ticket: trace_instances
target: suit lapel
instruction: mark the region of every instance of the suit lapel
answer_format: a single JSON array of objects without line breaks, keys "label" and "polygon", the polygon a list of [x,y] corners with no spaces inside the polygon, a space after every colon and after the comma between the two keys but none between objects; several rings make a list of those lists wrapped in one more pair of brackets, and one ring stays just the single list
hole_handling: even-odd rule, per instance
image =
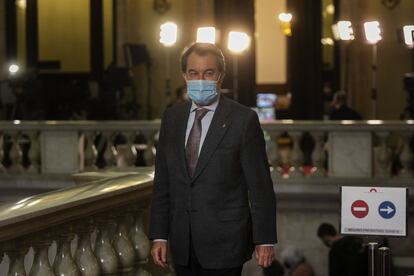
[{"label": "suit lapel", "polygon": [[205,139],[200,153],[195,171],[192,180],[194,181],[203,170],[207,164],[212,155],[227,131],[230,125],[231,121],[229,121],[227,117],[231,112],[231,107],[228,100],[223,96],[221,96],[220,101],[215,112],[211,123]]}]

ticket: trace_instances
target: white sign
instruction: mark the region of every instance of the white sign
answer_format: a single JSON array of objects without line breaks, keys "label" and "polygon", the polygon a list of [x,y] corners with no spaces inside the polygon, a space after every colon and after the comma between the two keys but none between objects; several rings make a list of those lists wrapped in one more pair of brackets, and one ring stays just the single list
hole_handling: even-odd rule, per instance
[{"label": "white sign", "polygon": [[407,208],[407,188],[394,188],[372,187],[353,187],[345,186],[341,188],[341,234],[371,235],[390,236],[407,236],[406,212]]}]

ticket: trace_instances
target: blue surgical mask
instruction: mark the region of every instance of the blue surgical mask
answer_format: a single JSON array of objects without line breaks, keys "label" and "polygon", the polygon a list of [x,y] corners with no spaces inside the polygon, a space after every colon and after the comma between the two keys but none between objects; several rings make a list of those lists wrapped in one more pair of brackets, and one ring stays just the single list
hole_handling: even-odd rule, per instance
[{"label": "blue surgical mask", "polygon": [[188,80],[187,83],[187,90],[188,96],[191,100],[197,104],[202,106],[209,105],[216,97],[218,93],[217,92],[217,81],[209,80]]}]

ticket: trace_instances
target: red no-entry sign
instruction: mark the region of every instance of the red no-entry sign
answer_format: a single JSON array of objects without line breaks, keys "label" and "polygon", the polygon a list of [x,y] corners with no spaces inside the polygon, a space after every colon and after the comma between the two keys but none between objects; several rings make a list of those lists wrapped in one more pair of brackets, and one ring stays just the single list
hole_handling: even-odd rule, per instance
[{"label": "red no-entry sign", "polygon": [[363,218],[367,216],[369,211],[369,209],[368,205],[365,201],[361,200],[357,200],[353,202],[351,206],[351,211],[353,215],[357,218]]}]

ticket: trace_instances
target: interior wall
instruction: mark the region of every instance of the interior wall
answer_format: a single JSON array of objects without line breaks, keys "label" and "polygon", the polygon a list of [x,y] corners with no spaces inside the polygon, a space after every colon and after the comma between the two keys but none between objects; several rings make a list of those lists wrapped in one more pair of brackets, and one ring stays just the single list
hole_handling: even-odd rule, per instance
[{"label": "interior wall", "polygon": [[26,52],[27,54],[26,47],[26,9],[27,5],[25,1],[16,1],[17,25],[17,62],[23,70],[26,66]]},{"label": "interior wall", "polygon": [[256,29],[255,33],[256,47],[256,84],[285,84],[287,81],[286,71],[287,67],[287,53],[286,38],[282,33],[277,16],[282,12],[286,12],[286,0],[279,1],[267,0],[255,0],[255,19]]},{"label": "interior wall", "polygon": [[7,66],[6,57],[6,49],[5,36],[6,32],[5,19],[5,1],[7,0],[0,0],[0,80],[4,78],[6,75]]},{"label": "interior wall", "polygon": [[113,59],[113,0],[103,0],[103,32],[104,54],[104,69],[105,69],[112,63]]},{"label": "interior wall", "polygon": [[[122,58],[119,64],[124,64],[123,60],[122,44],[126,42],[138,44],[146,44],[151,58],[151,118],[160,118],[167,105],[175,99],[175,92],[176,88],[184,84],[179,66],[179,59],[182,49],[196,39],[196,29],[201,25],[205,25],[198,18],[204,18],[209,21],[212,16],[208,16],[212,9],[202,8],[207,4],[200,0],[182,0],[172,1],[170,9],[162,15],[153,9],[153,1],[147,1],[125,0],[118,3],[118,34],[118,57]],[[137,103],[140,103],[139,118],[144,118],[148,108],[147,104],[147,95],[146,76],[144,68],[136,68],[135,75],[137,91]],[[160,25],[167,21],[174,21],[178,26],[178,36],[176,45],[166,48],[159,41]],[[170,94],[166,94],[166,79],[169,74],[170,81]]]},{"label": "interior wall", "polygon": [[90,14],[90,5],[89,1],[82,0],[60,1],[57,4],[55,0],[38,0],[38,7],[39,61],[60,61],[61,68],[61,72],[90,72],[90,30],[89,26]]},{"label": "interior wall", "polygon": [[[374,0],[358,1],[360,0],[349,0],[345,1],[341,1],[341,20],[349,20],[353,23],[355,30],[363,29],[363,22],[370,20],[379,20],[383,30],[383,40],[378,43],[378,73],[377,77],[378,97],[377,119],[390,120],[398,119],[405,106],[406,93],[403,88],[402,80],[404,73],[413,71],[412,64],[412,50],[408,49],[397,41],[397,29],[402,28],[402,25],[413,24],[412,11],[414,8],[414,1],[402,1],[393,9],[386,8],[380,1]],[[351,97],[350,102],[362,115],[364,119],[373,119],[372,111],[371,90],[371,83],[372,79],[371,70],[371,62],[372,58],[371,46],[365,43],[362,31],[357,33],[358,37],[349,44],[349,69],[350,75],[348,81],[349,93]],[[342,47],[342,56],[345,55],[346,47]],[[343,70],[346,62],[342,62],[342,68]]]}]

